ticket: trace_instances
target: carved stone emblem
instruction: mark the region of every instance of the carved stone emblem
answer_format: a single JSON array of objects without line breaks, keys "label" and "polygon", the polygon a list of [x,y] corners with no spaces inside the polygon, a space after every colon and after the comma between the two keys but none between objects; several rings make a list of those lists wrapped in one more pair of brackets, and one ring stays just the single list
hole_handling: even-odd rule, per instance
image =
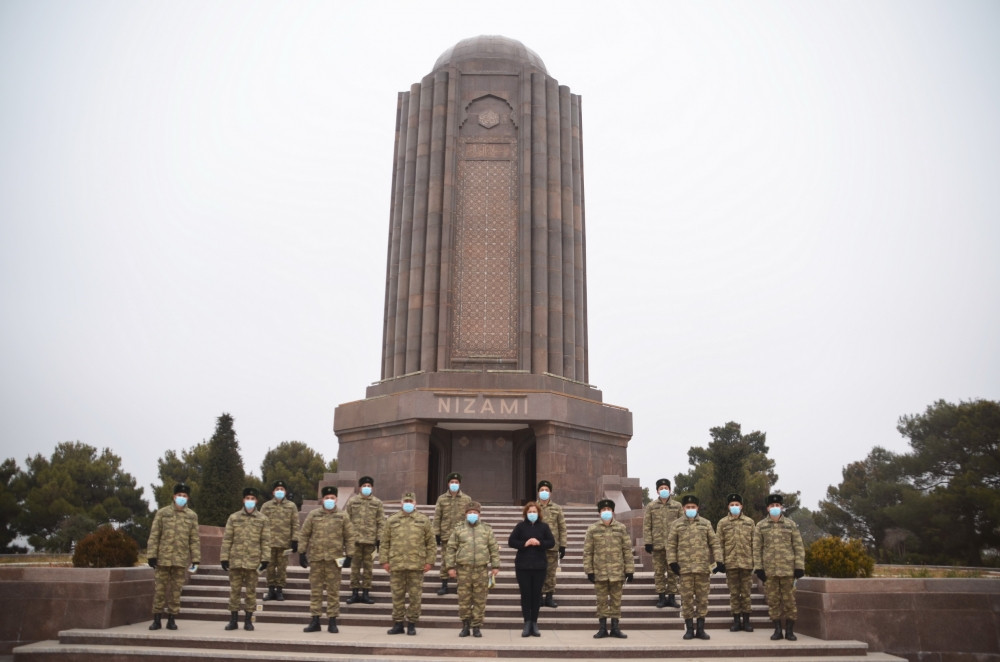
[{"label": "carved stone emblem", "polygon": [[500,119],[498,113],[492,110],[490,110],[479,114],[478,120],[480,125],[488,129],[489,129],[499,124]]}]

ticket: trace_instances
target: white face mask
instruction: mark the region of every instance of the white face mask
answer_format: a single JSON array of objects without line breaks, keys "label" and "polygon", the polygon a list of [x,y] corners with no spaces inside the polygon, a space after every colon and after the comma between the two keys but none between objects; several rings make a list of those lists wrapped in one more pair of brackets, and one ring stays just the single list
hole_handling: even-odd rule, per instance
[{"label": "white face mask", "polygon": [[279,500],[283,500],[285,497],[286,493],[282,490],[275,490],[274,495],[275,499]]},{"label": "white face mask", "polygon": [[368,486],[365,486],[361,488],[361,494],[366,497],[371,495],[372,493],[372,487]]},{"label": "white face mask", "polygon": [[256,500],[248,500],[244,501],[244,508],[248,511],[252,511],[255,509],[256,505]]},{"label": "white face mask", "polygon": [[547,490],[543,490],[539,492],[539,498],[542,500],[548,500],[550,497],[550,492]]},{"label": "white face mask", "polygon": [[415,509],[415,504],[408,502],[404,502],[402,505],[402,510],[407,513],[412,513]]},{"label": "white face mask", "polygon": [[325,510],[333,510],[336,504],[336,499],[329,498],[331,499],[324,499],[323,503]]}]

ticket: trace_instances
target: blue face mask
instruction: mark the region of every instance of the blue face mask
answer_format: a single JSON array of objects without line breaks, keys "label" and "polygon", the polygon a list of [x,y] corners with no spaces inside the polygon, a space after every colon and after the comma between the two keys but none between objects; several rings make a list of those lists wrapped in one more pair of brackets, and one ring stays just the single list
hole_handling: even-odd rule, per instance
[{"label": "blue face mask", "polygon": [[371,495],[372,493],[372,487],[368,486],[365,486],[361,488],[361,494],[366,497]]},{"label": "blue face mask", "polygon": [[284,499],[286,494],[283,490],[278,490],[274,492],[274,495],[275,499],[280,500]]},{"label": "blue face mask", "polygon": [[600,514],[601,519],[606,522],[607,522],[613,519],[614,515],[613,511],[607,510],[603,510]]},{"label": "blue face mask", "polygon": [[691,518],[696,518],[698,513],[697,509],[685,509],[685,513],[686,517]]},{"label": "blue face mask", "polygon": [[732,516],[739,516],[741,512],[741,507],[739,506],[731,506],[730,505],[729,510]]},{"label": "blue face mask", "polygon": [[661,489],[658,493],[660,498],[666,499],[669,498],[670,494],[670,490],[668,489]]},{"label": "blue face mask", "polygon": [[550,492],[546,490],[544,490],[539,492],[539,499],[542,500],[549,500],[550,496]]},{"label": "blue face mask", "polygon": [[456,483],[450,483],[449,486],[449,490],[454,493],[459,491],[460,487],[460,484]]},{"label": "blue face mask", "polygon": [[415,504],[408,502],[402,503],[402,510],[406,513],[412,513],[415,509]]},{"label": "blue face mask", "polygon": [[187,498],[183,496],[175,496],[174,501],[175,505],[182,508],[187,504]]},{"label": "blue face mask", "polygon": [[782,510],[780,507],[774,506],[776,507],[771,507],[768,511],[771,516],[774,517],[778,517],[782,514]]},{"label": "blue face mask", "polygon": [[473,525],[476,524],[479,518],[479,515],[475,513],[468,513],[466,516],[468,523]]},{"label": "blue face mask", "polygon": [[529,522],[534,523],[538,520],[538,514],[534,512],[530,512],[527,514],[527,518]]},{"label": "blue face mask", "polygon": [[324,499],[323,503],[325,510],[333,510],[336,504],[336,499]]},{"label": "blue face mask", "polygon": [[252,511],[255,509],[256,505],[256,501],[254,500],[246,500],[248,501],[244,501],[244,508],[248,511]]}]

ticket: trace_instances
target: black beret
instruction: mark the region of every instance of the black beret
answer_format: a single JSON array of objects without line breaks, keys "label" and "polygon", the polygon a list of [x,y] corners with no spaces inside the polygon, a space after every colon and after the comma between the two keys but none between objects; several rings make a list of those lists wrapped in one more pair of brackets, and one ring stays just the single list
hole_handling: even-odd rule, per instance
[{"label": "black beret", "polygon": [[615,504],[613,500],[607,499],[603,499],[597,502],[597,508],[598,512],[599,512],[606,508],[610,508],[613,512],[615,509]]},{"label": "black beret", "polygon": [[272,492],[276,489],[280,487],[282,488],[286,488],[286,485],[284,481],[280,480],[277,480],[273,483],[271,488]]},{"label": "black beret", "polygon": [[367,483],[373,486],[375,481],[372,477],[368,476],[362,476],[358,483],[359,487]]},{"label": "black beret", "polygon": [[183,493],[186,494],[190,494],[191,492],[190,488],[188,485],[181,483],[176,483],[173,488],[173,494]]},{"label": "black beret", "polygon": [[537,488],[539,491],[542,487],[546,487],[551,491],[553,488],[552,483],[546,480],[541,480],[543,481],[539,481]]},{"label": "black beret", "polygon": [[335,497],[338,493],[338,490],[336,486],[328,485],[321,488],[321,496],[334,495]]},{"label": "black beret", "polygon": [[685,495],[681,501],[682,505],[690,505],[688,504],[700,505],[698,497],[694,495]]},{"label": "black beret", "polygon": [[246,487],[243,491],[243,497],[252,496],[258,498],[259,494],[257,489],[253,487]]},{"label": "black beret", "polygon": [[448,475],[447,479],[450,483],[451,480],[457,480],[461,483],[462,478],[460,473],[456,472],[453,472]]},{"label": "black beret", "polygon": [[658,480],[657,479],[655,487],[657,488],[657,489],[663,485],[666,485],[667,487],[671,487],[671,481],[666,478],[662,478]]},{"label": "black beret", "polygon": [[743,499],[741,495],[737,493],[732,493],[727,496],[727,503],[736,502],[740,503],[741,505],[744,503]]},{"label": "black beret", "polygon": [[774,503],[783,504],[783,495],[775,493],[768,495],[766,503],[767,505]]}]

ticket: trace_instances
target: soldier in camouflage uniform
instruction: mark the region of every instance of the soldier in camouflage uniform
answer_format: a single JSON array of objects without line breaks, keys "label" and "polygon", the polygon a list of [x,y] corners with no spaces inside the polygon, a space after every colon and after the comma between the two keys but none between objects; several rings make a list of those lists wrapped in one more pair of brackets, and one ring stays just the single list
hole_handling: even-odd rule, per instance
[{"label": "soldier in camouflage uniform", "polygon": [[369,595],[372,584],[373,558],[375,551],[379,549],[385,518],[383,502],[372,494],[374,479],[369,476],[362,476],[359,481],[360,494],[352,497],[347,503],[346,510],[351,521],[355,535],[355,542],[352,554],[351,581],[352,595],[345,601],[349,605],[360,601],[367,605],[376,603]]},{"label": "soldier in camouflage uniform", "polygon": [[448,590],[448,576],[444,561],[448,540],[451,532],[457,524],[461,524],[465,520],[466,507],[472,501],[471,497],[461,492],[461,474],[454,472],[448,475],[448,490],[438,497],[435,507],[435,512],[432,524],[436,542],[440,546],[442,562],[440,572],[441,586],[437,593],[439,595],[445,595]]},{"label": "soldier in camouflage uniform", "polygon": [[[775,627],[771,640],[787,639],[795,642],[794,625],[797,618],[797,612],[794,581],[804,576],[804,546],[797,524],[783,514],[783,497],[779,494],[770,494],[767,499],[768,516],[757,523],[754,530],[753,552],[754,558],[754,572],[764,585],[770,617]],[[782,631],[782,617],[786,625],[784,635]]]},{"label": "soldier in camouflage uniform", "polygon": [[268,567],[270,528],[269,519],[256,510],[258,494],[256,488],[249,487],[243,490],[243,509],[230,515],[226,524],[220,555],[220,560],[223,570],[229,572],[230,584],[229,609],[231,613],[231,618],[225,629],[234,630],[238,627],[237,620],[241,602],[241,593],[245,588],[245,613],[244,630],[254,630],[252,619],[256,606],[256,587],[259,573]]},{"label": "soldier in camouflage uniform", "polygon": [[[583,555],[584,570],[589,581],[594,584],[600,628],[593,638],[604,638],[610,636],[618,638],[628,638],[620,629],[622,587],[625,581],[632,582],[634,578],[634,564],[631,538],[625,526],[614,520],[615,503],[608,499],[601,499],[597,505],[601,519],[589,527],[586,533]],[[610,633],[606,621],[611,618]]]},{"label": "soldier in camouflage uniform", "polygon": [[283,480],[276,480],[272,486],[272,499],[264,503],[260,509],[261,514],[268,518],[270,526],[270,560],[267,570],[268,593],[263,600],[284,600],[283,589],[286,585],[288,556],[285,551],[290,548],[292,553],[297,552],[297,535],[299,523],[299,510],[295,503],[286,499],[287,489]]},{"label": "soldier in camouflage uniform", "polygon": [[656,483],[658,497],[649,503],[644,510],[643,527],[644,547],[646,552],[652,554],[655,586],[658,593],[658,600],[655,605],[658,608],[671,607],[676,608],[680,606],[674,597],[678,590],[678,576],[670,571],[666,559],[666,541],[670,526],[678,519],[683,518],[683,507],[671,498],[671,480],[662,477]]},{"label": "soldier in camouflage uniform", "polygon": [[150,631],[161,629],[161,613],[167,613],[167,629],[176,630],[175,616],[179,613],[181,590],[186,578],[184,570],[196,571],[200,562],[200,544],[198,519],[196,513],[187,506],[190,489],[187,485],[179,483],[173,487],[173,503],[157,511],[153,520],[147,545],[148,565],[154,569],[153,623],[149,627]]},{"label": "soldier in camouflage uniform", "polygon": [[743,513],[743,497],[737,493],[731,493],[727,498],[729,513],[717,523],[716,532],[723,551],[723,559],[726,569],[727,583],[730,594],[730,601],[733,624],[730,628],[731,632],[745,631],[752,632],[754,627],[750,624],[752,586],[754,521]]},{"label": "soldier in camouflage uniform", "polygon": [[[402,510],[389,517],[384,528],[380,552],[385,571],[389,573],[393,604],[393,627],[386,632],[391,635],[402,634],[404,616],[407,623],[406,635],[416,635],[415,625],[420,618],[423,575],[432,569],[435,560],[436,548],[430,519],[415,510],[416,496],[412,491],[402,495]],[[409,607],[405,608],[408,596]]]},{"label": "soldier in camouflage uniform", "polygon": [[[709,567],[716,561],[714,572],[726,572],[722,550],[714,529],[710,521],[698,515],[699,501],[695,495],[685,495],[682,500],[685,517],[672,523],[667,539],[667,560],[672,572],[680,576],[682,614],[686,628],[684,639],[700,638],[707,641],[710,637],[704,630],[705,618],[708,612],[708,599],[710,587]],[[695,631],[695,617],[697,617],[697,630]]]},{"label": "soldier in camouflage uniform", "polygon": [[553,595],[556,587],[557,568],[560,560],[565,556],[567,543],[567,531],[564,513],[561,507],[551,499],[552,485],[548,480],[538,482],[538,505],[542,521],[548,524],[556,543],[556,548],[546,550],[547,563],[545,580],[542,589],[544,596],[541,606],[553,608],[557,608],[559,604],[554,601]]},{"label": "soldier in camouflage uniform", "polygon": [[315,632],[321,630],[319,620],[323,612],[323,592],[327,594],[328,632],[339,633],[336,621],[340,611],[339,592],[341,569],[337,562],[337,558],[344,557],[343,568],[350,568],[352,560],[351,554],[354,547],[354,536],[353,527],[348,516],[336,508],[338,489],[334,486],[324,486],[321,491],[321,507],[308,513],[299,533],[300,549],[300,566],[309,568],[311,621],[303,632]]},{"label": "soldier in camouflage uniform", "polygon": [[458,636],[465,637],[471,633],[474,637],[481,637],[481,627],[485,612],[489,575],[495,576],[499,573],[500,565],[499,549],[490,526],[480,521],[481,505],[471,500],[466,507],[466,522],[457,526],[452,530],[448,540],[444,562],[450,578],[457,578],[457,585],[459,617],[464,625]]}]

